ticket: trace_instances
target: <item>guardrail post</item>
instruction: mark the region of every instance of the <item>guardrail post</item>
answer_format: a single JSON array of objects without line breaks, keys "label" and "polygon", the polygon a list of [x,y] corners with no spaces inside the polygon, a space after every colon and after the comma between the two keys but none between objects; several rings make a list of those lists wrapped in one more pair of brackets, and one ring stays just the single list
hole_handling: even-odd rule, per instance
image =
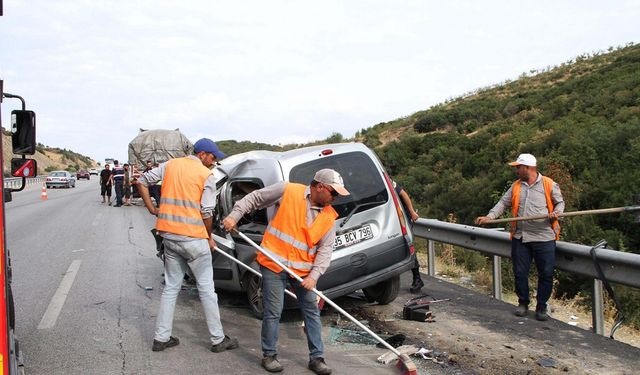
[{"label": "guardrail post", "polygon": [[498,300],[502,300],[502,287],[501,266],[501,257],[493,254],[493,297]]},{"label": "guardrail post", "polygon": [[434,241],[432,240],[428,240],[428,247],[427,245],[428,252],[427,256],[428,260],[428,275],[433,277],[436,273],[435,268],[435,256]]},{"label": "guardrail post", "polygon": [[593,288],[592,315],[592,319],[593,329],[595,333],[600,335],[604,335],[604,310],[603,289],[603,285],[602,281],[598,279],[594,279]]}]

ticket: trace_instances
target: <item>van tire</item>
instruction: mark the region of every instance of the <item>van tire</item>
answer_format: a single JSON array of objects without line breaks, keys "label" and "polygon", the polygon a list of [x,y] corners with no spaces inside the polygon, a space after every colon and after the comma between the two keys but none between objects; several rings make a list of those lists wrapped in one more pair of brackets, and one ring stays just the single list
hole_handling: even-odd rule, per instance
[{"label": "van tire", "polygon": [[400,275],[397,275],[386,280],[372,286],[363,289],[363,292],[368,302],[376,302],[381,305],[385,305],[390,303],[396,299],[398,295],[400,287]]},{"label": "van tire", "polygon": [[250,272],[246,272],[243,277],[243,281],[242,283],[247,294],[247,299],[250,307],[253,313],[256,318],[262,320],[264,311],[263,308],[262,289],[261,278],[257,276]]}]

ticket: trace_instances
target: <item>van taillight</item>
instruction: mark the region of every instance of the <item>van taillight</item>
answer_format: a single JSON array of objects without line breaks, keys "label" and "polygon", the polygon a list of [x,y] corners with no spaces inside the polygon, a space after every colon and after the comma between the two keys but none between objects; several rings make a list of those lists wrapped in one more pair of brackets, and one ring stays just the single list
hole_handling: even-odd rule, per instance
[{"label": "van taillight", "polygon": [[330,149],[326,149],[321,151],[321,155],[324,156],[331,155],[333,152],[334,151]]},{"label": "van taillight", "polygon": [[408,234],[405,218],[401,208],[400,203],[392,182],[387,173],[384,173],[385,181],[390,191],[394,204],[401,226],[401,230],[406,243],[409,246],[410,254],[413,254],[415,251],[413,243],[410,238]]}]

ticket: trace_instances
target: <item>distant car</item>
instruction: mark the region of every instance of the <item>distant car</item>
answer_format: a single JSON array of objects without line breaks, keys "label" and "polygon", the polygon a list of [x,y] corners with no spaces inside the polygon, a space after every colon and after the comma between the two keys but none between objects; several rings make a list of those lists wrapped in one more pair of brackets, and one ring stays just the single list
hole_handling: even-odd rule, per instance
[{"label": "distant car", "polygon": [[76,182],[76,178],[70,173],[66,171],[53,171],[49,173],[46,179],[46,187],[49,188],[58,187],[75,188]]},{"label": "distant car", "polygon": [[91,175],[95,175],[97,176],[99,174],[97,169],[95,168],[91,168],[89,171],[89,172]]},{"label": "distant car", "polygon": [[83,178],[89,180],[90,178],[90,172],[85,169],[81,169],[76,173],[76,177],[78,180]]}]

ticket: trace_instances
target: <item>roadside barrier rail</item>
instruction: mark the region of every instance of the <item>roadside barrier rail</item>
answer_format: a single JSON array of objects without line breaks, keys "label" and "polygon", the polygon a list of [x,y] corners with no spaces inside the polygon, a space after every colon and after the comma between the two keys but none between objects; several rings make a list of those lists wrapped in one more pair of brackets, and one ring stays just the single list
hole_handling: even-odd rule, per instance
[{"label": "roadside barrier rail", "polygon": [[[502,231],[439,221],[434,219],[418,219],[413,226],[413,232],[418,237],[428,239],[428,275],[435,276],[434,261],[435,257],[434,242],[439,242],[454,245],[481,252],[493,256],[493,297],[502,300],[501,258],[511,258],[511,242],[509,233]],[[604,334],[604,305],[602,283],[596,270],[591,253],[592,246],[583,245],[561,241],[557,241],[556,254],[556,268],[592,278],[594,282],[594,295],[592,309],[594,331],[599,334]],[[611,249],[605,249],[599,248],[596,253],[596,257],[605,277],[608,281],[640,289],[640,254],[627,253]]]},{"label": "roadside barrier rail", "polygon": [[[4,183],[4,188],[18,188],[20,187],[22,182],[21,183],[22,178],[18,177],[14,177],[6,178],[6,177],[3,179]],[[43,176],[39,176],[28,178],[26,178],[26,186],[34,184],[41,184],[45,182],[46,176],[47,175]]]}]

